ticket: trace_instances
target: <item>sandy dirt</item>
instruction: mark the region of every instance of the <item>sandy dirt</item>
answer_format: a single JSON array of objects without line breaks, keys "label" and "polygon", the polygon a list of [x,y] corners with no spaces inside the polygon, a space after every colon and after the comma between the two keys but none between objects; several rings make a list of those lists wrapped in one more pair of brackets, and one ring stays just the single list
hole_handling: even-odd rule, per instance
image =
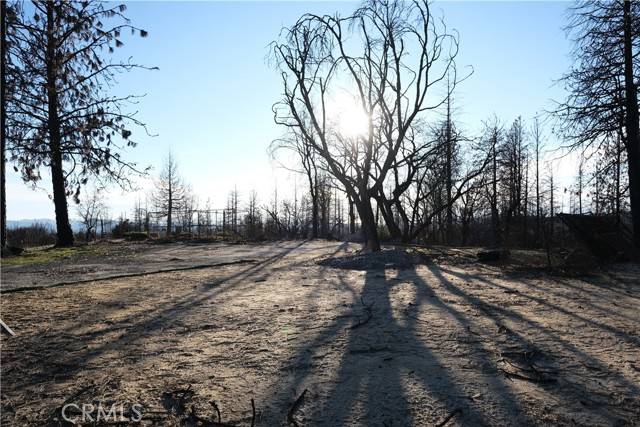
[{"label": "sandy dirt", "polygon": [[[573,278],[549,275],[540,269],[515,269],[479,264],[459,253],[430,255],[431,261],[402,268],[341,269],[317,264],[328,257],[354,255],[359,248],[354,244],[319,242],[292,242],[238,247],[173,245],[156,248],[139,247],[139,256],[115,266],[109,259],[85,261],[89,264],[109,264],[109,272],[129,271],[132,265],[163,267],[251,259],[251,263],[169,272],[3,294],[1,299],[2,319],[16,330],[17,337],[2,337],[1,369],[2,425],[60,425],[60,408],[66,403],[142,405],[142,425],[250,425],[271,426],[418,426],[437,425],[448,418],[447,426],[618,426],[640,425],[640,266],[633,264],[617,265],[593,275]],[[33,282],[44,283],[42,269],[31,266],[3,270],[3,278],[13,287]],[[57,268],[79,268],[61,261]]]},{"label": "sandy dirt", "polygon": [[101,243],[96,250],[89,248],[72,256],[44,263],[20,265],[3,265],[1,290],[8,290],[26,287],[44,287],[69,282],[92,279],[98,279],[129,274],[139,274],[167,269],[186,269],[194,267],[249,260],[263,261],[276,254],[281,250],[293,247],[291,242],[283,242],[247,245],[220,243],[211,244],[185,243],[163,244],[120,242]]}]

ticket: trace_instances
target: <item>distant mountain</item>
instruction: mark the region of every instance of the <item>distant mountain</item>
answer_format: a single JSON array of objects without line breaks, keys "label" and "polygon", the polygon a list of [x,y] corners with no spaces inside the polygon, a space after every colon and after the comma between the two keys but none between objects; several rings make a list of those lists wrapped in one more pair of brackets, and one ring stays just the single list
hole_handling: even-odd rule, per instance
[{"label": "distant mountain", "polygon": [[[32,225],[39,224],[44,226],[52,231],[56,231],[56,225],[55,220],[47,218],[42,218],[38,219],[29,219],[11,220],[7,220],[7,229],[13,229],[21,227],[27,227]],[[84,231],[84,226],[80,221],[76,220],[70,220],[70,224],[74,232]]]}]

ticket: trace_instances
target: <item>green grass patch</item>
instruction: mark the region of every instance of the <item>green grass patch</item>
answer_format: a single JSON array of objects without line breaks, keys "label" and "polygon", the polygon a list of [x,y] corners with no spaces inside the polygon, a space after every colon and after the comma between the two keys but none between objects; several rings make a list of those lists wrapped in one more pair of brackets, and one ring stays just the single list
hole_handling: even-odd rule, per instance
[{"label": "green grass patch", "polygon": [[105,244],[95,244],[93,245],[85,245],[66,248],[45,247],[35,248],[28,248],[20,255],[7,257],[2,259],[2,265],[7,266],[17,266],[28,265],[45,264],[57,261],[86,258],[91,257],[97,257],[115,254],[117,252],[122,253],[122,248],[114,248],[113,245]]}]

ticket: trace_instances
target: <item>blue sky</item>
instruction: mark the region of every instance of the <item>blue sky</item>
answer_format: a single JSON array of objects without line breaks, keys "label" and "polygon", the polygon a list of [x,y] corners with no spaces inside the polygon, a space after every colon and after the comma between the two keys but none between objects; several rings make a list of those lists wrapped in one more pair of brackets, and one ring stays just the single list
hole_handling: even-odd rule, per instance
[{"label": "blue sky", "polygon": [[[269,159],[266,147],[283,132],[273,122],[271,107],[281,92],[279,76],[267,59],[269,43],[276,38],[282,26],[290,25],[304,12],[349,14],[359,4],[354,2],[255,2],[129,2],[127,14],[134,24],[149,31],[148,38],[126,37],[118,54],[146,65],[160,67],[159,71],[139,70],[119,77],[118,93],[148,94],[138,105],[139,116],[157,136],[153,138],[139,136],[139,146],[127,152],[126,156],[142,165],[153,165],[152,175],[157,174],[164,157],[170,148],[179,160],[182,173],[202,202],[209,198],[214,206],[221,208],[229,191],[236,187],[242,197],[255,188],[263,204],[267,202],[277,182],[280,193],[292,190],[296,179]],[[436,14],[443,14],[448,27],[458,30],[460,37],[460,53],[457,60],[458,66],[473,65],[474,75],[460,86],[455,96],[458,118],[472,134],[478,130],[482,120],[494,113],[508,123],[519,115],[528,120],[538,112],[551,107],[550,99],[562,99],[563,91],[552,83],[568,69],[570,44],[562,30],[569,2],[443,2],[433,4]],[[43,190],[32,191],[9,170],[7,194],[9,219],[54,217],[53,205],[48,197],[50,182],[42,182]],[[114,216],[131,211],[136,195],[113,188],[107,198]],[[141,194],[150,186],[150,180],[140,180]],[[70,203],[70,216],[75,216],[75,207]],[[305,182],[298,177],[301,192]],[[556,144],[550,135],[549,145]]]}]

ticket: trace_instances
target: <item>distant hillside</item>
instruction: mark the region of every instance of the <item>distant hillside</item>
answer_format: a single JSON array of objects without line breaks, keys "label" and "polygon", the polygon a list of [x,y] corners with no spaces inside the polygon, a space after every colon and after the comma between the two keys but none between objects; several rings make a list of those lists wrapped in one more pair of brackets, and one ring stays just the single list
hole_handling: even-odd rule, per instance
[{"label": "distant hillside", "polygon": [[[47,218],[42,218],[38,219],[29,219],[11,220],[7,220],[7,229],[15,229],[21,227],[27,227],[36,224],[40,224],[44,226],[52,231],[56,231],[56,225],[55,220]],[[84,227],[80,221],[76,220],[71,220],[70,224],[74,232],[83,231]]]}]

